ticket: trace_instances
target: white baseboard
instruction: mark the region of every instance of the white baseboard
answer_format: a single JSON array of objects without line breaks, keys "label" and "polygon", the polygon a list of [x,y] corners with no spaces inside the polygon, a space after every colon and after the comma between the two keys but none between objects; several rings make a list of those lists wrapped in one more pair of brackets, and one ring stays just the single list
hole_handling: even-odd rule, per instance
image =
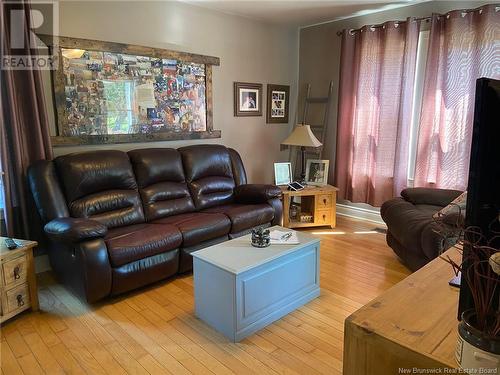
[{"label": "white baseboard", "polygon": [[371,222],[375,223],[379,225],[383,225],[385,228],[385,224],[380,215],[380,213],[377,209],[372,210],[364,208],[352,206],[350,205],[337,203],[336,207],[337,215],[349,217]]},{"label": "white baseboard", "polygon": [[35,273],[40,273],[45,272],[51,270],[51,265],[50,267],[49,259],[47,254],[46,254],[34,257],[35,269]]}]

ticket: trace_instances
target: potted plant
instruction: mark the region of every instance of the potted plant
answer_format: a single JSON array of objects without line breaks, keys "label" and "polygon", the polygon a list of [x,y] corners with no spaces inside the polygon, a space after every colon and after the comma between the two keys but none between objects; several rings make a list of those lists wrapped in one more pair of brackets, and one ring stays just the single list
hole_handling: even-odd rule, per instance
[{"label": "potted plant", "polygon": [[497,373],[500,365],[500,252],[499,244],[500,240],[500,216],[490,224],[490,230],[485,234],[477,227],[465,227],[461,208],[457,206],[458,213],[444,216],[438,216],[436,220],[439,229],[437,231],[447,242],[451,239],[456,241],[456,246],[462,254],[462,263],[457,263],[448,256],[440,256],[452,266],[456,274],[462,273],[462,282],[466,282],[471,292],[474,307],[463,312],[458,328],[458,339],[456,353],[456,360],[460,367],[466,371],[470,369],[478,369],[495,371],[483,373]]}]

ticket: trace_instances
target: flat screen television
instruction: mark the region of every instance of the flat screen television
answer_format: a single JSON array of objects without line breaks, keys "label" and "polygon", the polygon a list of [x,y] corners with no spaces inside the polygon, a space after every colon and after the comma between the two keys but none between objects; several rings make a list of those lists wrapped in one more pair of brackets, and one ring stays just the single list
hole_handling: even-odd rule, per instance
[{"label": "flat screen television", "polygon": [[[473,226],[479,227],[486,237],[492,237],[492,231],[499,228],[500,198],[500,81],[486,78],[479,78],[476,83],[474,118],[468,184],[468,189],[465,222],[466,227]],[[473,307],[472,295],[462,274],[458,312],[460,320],[462,312]],[[463,269],[467,270],[467,254],[471,249],[464,245],[463,253],[464,265]],[[500,299],[496,298],[497,304]]]}]

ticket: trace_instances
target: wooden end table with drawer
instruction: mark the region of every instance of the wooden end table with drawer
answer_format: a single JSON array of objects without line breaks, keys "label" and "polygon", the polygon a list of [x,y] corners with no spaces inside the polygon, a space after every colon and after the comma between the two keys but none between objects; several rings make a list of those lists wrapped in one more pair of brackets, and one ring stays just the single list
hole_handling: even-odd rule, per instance
[{"label": "wooden end table with drawer", "polygon": [[[318,186],[311,186],[307,185],[303,190],[297,191],[287,190],[287,186],[280,186],[283,194],[283,226],[289,228],[313,227],[318,226],[329,226],[334,229],[336,225],[336,201],[338,188],[330,185]],[[291,217],[290,212],[291,206],[297,206],[298,217]],[[300,199],[300,203],[296,202]]]},{"label": "wooden end table with drawer", "polygon": [[39,307],[33,256],[33,250],[37,246],[37,242],[24,240],[14,240],[19,244],[18,248],[12,250],[8,250],[4,243],[5,237],[0,237],[0,324],[23,311],[30,308],[34,311],[37,311]]}]

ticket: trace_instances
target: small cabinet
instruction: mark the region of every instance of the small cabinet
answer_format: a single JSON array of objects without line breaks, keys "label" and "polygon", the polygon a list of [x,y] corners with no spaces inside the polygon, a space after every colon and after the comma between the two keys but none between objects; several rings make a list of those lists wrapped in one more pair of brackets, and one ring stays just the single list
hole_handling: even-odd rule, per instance
[{"label": "small cabinet", "polygon": [[9,251],[4,244],[5,238],[0,236],[0,324],[16,315],[30,308],[33,310],[38,310],[38,299],[36,281],[36,277],[34,268],[33,251],[37,243],[32,241],[16,240],[18,244],[18,248]]},{"label": "small cabinet", "polygon": [[336,200],[337,188],[329,184],[324,186],[308,186],[299,191],[290,191],[283,187],[282,189],[283,195],[283,226],[290,228],[310,227],[319,226],[329,226],[333,229],[336,225]]}]

